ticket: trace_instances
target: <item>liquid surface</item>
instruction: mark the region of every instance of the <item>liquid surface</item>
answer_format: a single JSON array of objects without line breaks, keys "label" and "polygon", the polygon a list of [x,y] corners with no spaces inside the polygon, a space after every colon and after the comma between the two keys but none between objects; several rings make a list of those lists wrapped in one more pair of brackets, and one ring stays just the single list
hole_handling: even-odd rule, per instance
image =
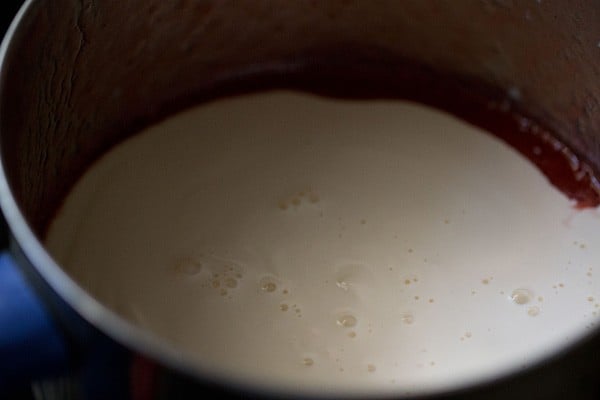
[{"label": "liquid surface", "polygon": [[533,165],[500,140],[445,113],[406,101],[344,101],[286,92],[271,92],[216,101],[177,115],[122,143],[97,162],[74,188],[48,231],[47,246],[53,255],[83,287],[120,314],[169,341],[194,358],[200,366],[239,379],[295,389],[359,393],[424,392],[450,387],[529,365],[553,349],[578,338],[595,324],[600,307],[600,286],[595,278],[600,258],[600,217],[595,209],[577,210]]}]

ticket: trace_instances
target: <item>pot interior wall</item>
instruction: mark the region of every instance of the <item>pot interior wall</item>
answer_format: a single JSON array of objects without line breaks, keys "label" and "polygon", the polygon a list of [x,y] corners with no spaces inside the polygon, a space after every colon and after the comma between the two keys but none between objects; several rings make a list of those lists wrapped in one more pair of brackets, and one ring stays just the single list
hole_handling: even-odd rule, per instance
[{"label": "pot interior wall", "polygon": [[[580,155],[598,169],[600,160],[600,4],[591,0],[571,3],[549,2],[472,1],[464,2],[428,1],[301,1],[293,2],[257,1],[191,1],[133,0],[129,1],[61,0],[32,2],[10,44],[1,77],[0,116],[1,152],[11,187],[35,233],[41,236],[59,203],[86,166],[122,138],[167,112],[188,105],[190,100],[212,97],[225,81],[262,70],[289,71],[304,63],[318,63],[324,57],[342,69],[363,63],[377,63],[392,72],[406,62],[498,88],[528,114],[543,121]],[[235,84],[230,84],[225,91],[235,91]]]}]

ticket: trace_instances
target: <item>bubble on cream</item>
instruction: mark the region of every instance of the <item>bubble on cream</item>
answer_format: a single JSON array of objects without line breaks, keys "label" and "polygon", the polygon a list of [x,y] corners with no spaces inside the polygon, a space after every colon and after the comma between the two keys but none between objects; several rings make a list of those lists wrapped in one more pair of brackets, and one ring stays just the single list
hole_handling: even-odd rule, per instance
[{"label": "bubble on cream", "polygon": [[[600,222],[591,209],[573,213],[570,203],[531,164],[498,139],[443,112],[405,101],[344,101],[287,92],[271,92],[221,100],[185,111],[125,141],[100,159],[77,184],[49,229],[46,246],[71,276],[107,306],[187,353],[196,363],[226,377],[288,388],[343,393],[423,393],[491,376],[535,360],[596,322],[590,310],[599,308],[600,284],[593,279],[591,267],[600,259]],[[520,340],[514,341],[514,326],[518,326]]]}]

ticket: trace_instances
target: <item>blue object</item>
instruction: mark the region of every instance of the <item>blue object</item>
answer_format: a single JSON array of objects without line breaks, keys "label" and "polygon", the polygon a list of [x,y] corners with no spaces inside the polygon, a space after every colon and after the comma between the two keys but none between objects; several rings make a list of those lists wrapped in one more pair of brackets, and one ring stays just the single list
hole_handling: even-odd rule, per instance
[{"label": "blue object", "polygon": [[25,383],[36,377],[53,376],[67,369],[68,362],[68,354],[66,342],[42,302],[37,296],[20,269],[9,254],[5,252],[0,254],[0,393],[7,389],[21,383]]}]

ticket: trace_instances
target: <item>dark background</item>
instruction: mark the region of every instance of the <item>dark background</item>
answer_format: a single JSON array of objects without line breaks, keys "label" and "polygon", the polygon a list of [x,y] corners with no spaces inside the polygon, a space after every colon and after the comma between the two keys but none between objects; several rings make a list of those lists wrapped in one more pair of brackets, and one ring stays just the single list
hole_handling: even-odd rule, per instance
[{"label": "dark background", "polygon": [[1,0],[1,4],[0,8],[2,11],[0,14],[0,29],[3,36],[8,26],[17,12],[20,6],[23,2],[23,0]]}]

